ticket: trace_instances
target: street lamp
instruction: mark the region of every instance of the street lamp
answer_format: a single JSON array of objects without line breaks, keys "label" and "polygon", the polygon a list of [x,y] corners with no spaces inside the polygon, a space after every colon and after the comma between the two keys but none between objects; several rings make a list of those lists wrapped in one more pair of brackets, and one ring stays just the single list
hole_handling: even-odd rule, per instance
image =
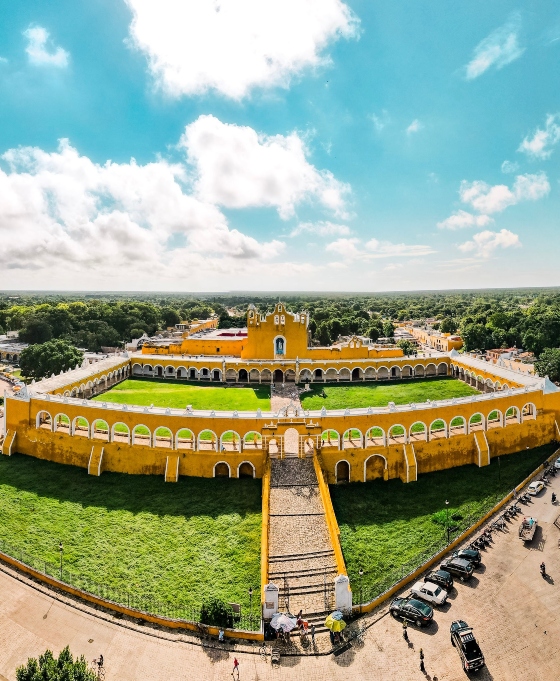
[{"label": "street lamp", "polygon": [[445,501],[446,507],[446,519],[447,539],[447,544],[451,543],[450,542],[450,537],[449,516],[449,501],[447,500]]},{"label": "street lamp", "polygon": [[250,617],[249,615],[250,620],[250,624],[252,627],[252,599],[253,591],[252,587],[249,587],[248,594],[249,592],[250,606]]},{"label": "street lamp", "polygon": [[362,568],[359,569],[360,582],[359,586],[360,590],[360,614],[362,611],[362,600],[363,602],[362,593],[362,588],[363,576],[364,572]]},{"label": "street lamp", "polygon": [[63,543],[61,542],[59,543],[60,561],[60,579],[62,582],[63,566]]}]

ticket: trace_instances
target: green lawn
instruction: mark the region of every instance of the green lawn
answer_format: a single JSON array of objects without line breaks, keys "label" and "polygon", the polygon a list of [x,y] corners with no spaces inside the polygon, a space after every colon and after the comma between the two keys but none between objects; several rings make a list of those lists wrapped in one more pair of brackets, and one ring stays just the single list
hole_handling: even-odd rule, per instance
[{"label": "green lawn", "polygon": [[[428,400],[439,400],[478,394],[476,390],[465,383],[456,379],[444,377],[440,378],[418,379],[386,382],[381,384],[376,382],[359,384],[339,384],[311,385],[311,392],[301,394],[301,401],[304,409],[317,410],[323,407],[327,409],[337,409],[385,406],[391,401],[397,404],[419,403]],[[326,398],[320,395],[324,391]]]},{"label": "green lawn", "polygon": [[198,383],[187,383],[178,381],[137,378],[133,378],[124,381],[101,395],[92,398],[93,400],[147,406],[152,405],[161,407],[178,408],[184,409],[188,405],[192,405],[193,409],[201,409],[255,411],[259,408],[265,411],[270,411],[270,386],[261,386],[237,388],[214,385],[202,385]]},{"label": "green lawn", "polygon": [[364,569],[364,601],[374,597],[435,552],[438,545],[443,546],[446,532],[445,500],[449,500],[449,517],[456,534],[480,517],[554,452],[554,445],[539,448],[501,457],[499,462],[494,458],[490,466],[482,468],[472,465],[421,475],[416,483],[405,484],[398,480],[377,480],[367,483],[331,486],[332,500],[340,528],[343,551],[348,571],[354,586],[355,602],[358,602],[359,569]]},{"label": "green lawn", "polygon": [[63,561],[65,569],[83,578],[77,583],[88,588],[88,579],[116,590],[118,601],[127,603],[126,594],[148,596],[166,604],[181,603],[195,607],[208,597],[218,597],[228,602],[248,603],[248,590],[251,586],[258,597],[260,584],[261,480],[182,478],[176,484],[165,484],[162,477],[105,473],[99,478],[87,475],[85,470],[19,455],[0,458],[0,539],[34,557],[36,566],[43,570],[42,561],[49,561],[51,575],[59,563],[58,542],[63,541]]}]

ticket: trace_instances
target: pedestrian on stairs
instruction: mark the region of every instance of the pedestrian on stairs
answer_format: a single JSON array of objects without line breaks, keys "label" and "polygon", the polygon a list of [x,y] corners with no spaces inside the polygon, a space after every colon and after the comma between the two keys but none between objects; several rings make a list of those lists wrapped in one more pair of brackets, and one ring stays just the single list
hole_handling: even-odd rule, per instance
[{"label": "pedestrian on stairs", "polygon": [[420,672],[421,670],[424,674],[425,673],[424,656],[424,654],[422,649],[421,647],[419,652],[420,660]]},{"label": "pedestrian on stairs", "polygon": [[311,626],[310,632],[311,630],[311,637],[313,646],[315,646],[315,626],[313,623]]},{"label": "pedestrian on stairs", "polygon": [[409,642],[408,634],[407,629],[408,627],[406,619],[405,621],[404,619],[402,624],[403,630],[403,637],[405,641]]}]

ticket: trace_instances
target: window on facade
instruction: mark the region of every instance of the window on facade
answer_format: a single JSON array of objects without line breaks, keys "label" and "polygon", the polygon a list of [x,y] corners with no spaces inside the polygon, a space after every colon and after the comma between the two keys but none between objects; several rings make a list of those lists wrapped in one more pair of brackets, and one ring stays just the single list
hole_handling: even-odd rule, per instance
[{"label": "window on facade", "polygon": [[282,325],[285,324],[285,317],[283,314],[281,317],[281,323]]},{"label": "window on facade", "polygon": [[279,323],[279,317],[277,314],[274,319],[274,323],[277,324]]},{"label": "window on facade", "polygon": [[216,349],[216,352],[220,353],[218,352],[220,352],[220,348],[218,346]]}]

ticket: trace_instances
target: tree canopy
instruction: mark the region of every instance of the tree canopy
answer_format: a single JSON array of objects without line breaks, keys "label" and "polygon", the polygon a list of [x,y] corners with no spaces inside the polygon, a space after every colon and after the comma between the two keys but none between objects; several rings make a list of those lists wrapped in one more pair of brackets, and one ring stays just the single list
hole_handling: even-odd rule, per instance
[{"label": "tree canopy", "polygon": [[57,659],[49,649],[38,658],[29,658],[26,664],[16,669],[16,677],[17,681],[96,681],[97,675],[89,668],[84,656],[74,659],[70,651],[68,646],[61,651]]},{"label": "tree canopy", "polygon": [[56,339],[45,343],[32,345],[26,348],[21,352],[20,359],[21,374],[28,378],[39,380],[48,376],[72,369],[83,362],[83,353],[67,341],[60,339]]}]

